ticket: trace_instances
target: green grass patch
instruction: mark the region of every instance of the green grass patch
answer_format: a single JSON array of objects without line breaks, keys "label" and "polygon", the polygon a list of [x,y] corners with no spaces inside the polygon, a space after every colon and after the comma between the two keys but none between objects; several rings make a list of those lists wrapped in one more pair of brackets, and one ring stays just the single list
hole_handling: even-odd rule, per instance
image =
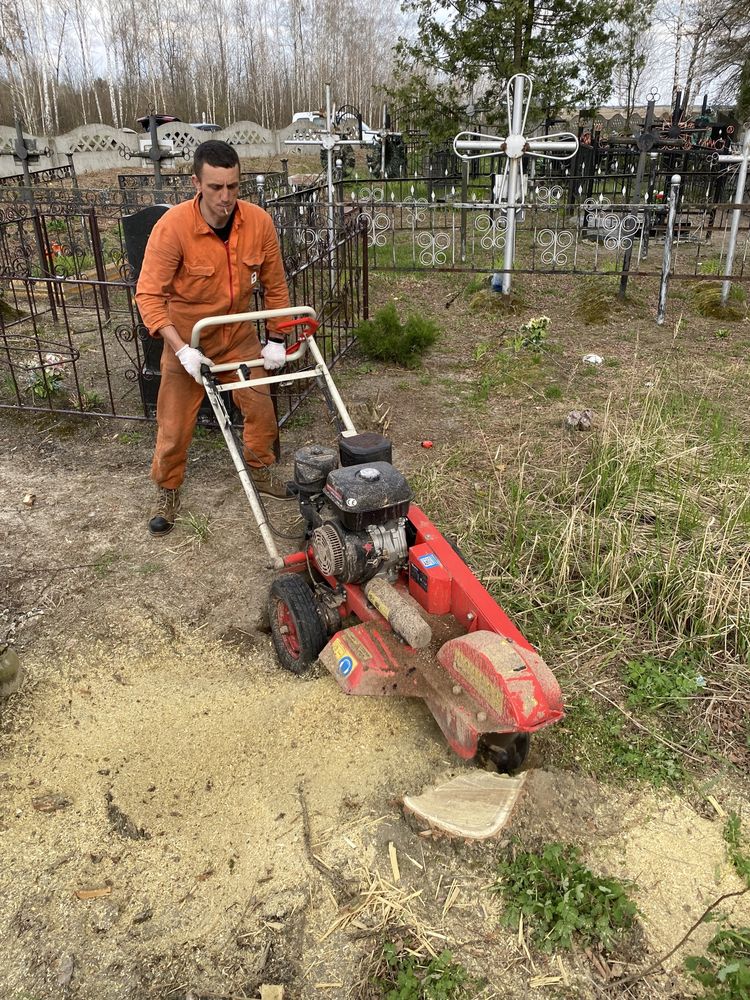
[{"label": "green grass patch", "polygon": [[[481,407],[489,402],[501,389],[510,392],[522,391],[527,395],[534,382],[539,380],[539,366],[541,358],[541,351],[533,350],[521,353],[510,353],[496,350],[492,344],[483,342],[475,346],[474,353],[473,377],[466,390],[462,390],[463,401],[471,408]],[[539,390],[540,399],[545,394]]]},{"label": "green grass patch", "polygon": [[579,947],[596,947],[608,952],[615,950],[625,936],[636,924],[638,911],[629,894],[634,884],[595,874],[582,863],[577,847],[551,842],[540,853],[524,851],[500,863],[494,888],[502,897],[506,907],[502,923],[516,929],[522,917],[532,939],[540,950],[549,951]]},{"label": "green grass patch", "polygon": [[505,295],[500,292],[494,290],[487,285],[474,293],[470,299],[469,306],[472,312],[488,314],[494,316],[514,316],[525,308],[525,300],[514,288],[509,295]]},{"label": "green grass patch", "polygon": [[218,451],[222,451],[226,446],[224,438],[218,427],[196,425],[194,432],[193,439],[207,450]]},{"label": "green grass patch", "polygon": [[475,995],[474,984],[464,967],[454,959],[450,951],[445,950],[435,957],[426,956],[417,942],[406,941],[399,937],[394,941],[385,941],[369,981],[378,991],[378,995],[386,1000],[463,1000]]},{"label": "green grass patch", "polygon": [[690,698],[694,697],[702,691],[705,686],[705,678],[698,672],[691,655],[683,654],[670,659],[663,660],[650,656],[646,656],[628,661],[625,667],[625,680],[628,688],[627,703],[629,707],[642,709],[652,712],[666,708],[685,709]]},{"label": "green grass patch", "polygon": [[115,566],[121,557],[119,552],[112,550],[108,550],[97,557],[94,564],[94,568],[97,573],[102,576],[106,576]]},{"label": "green grass patch", "polygon": [[[484,453],[466,443],[458,446],[443,464],[432,463],[411,479],[420,503],[441,528],[454,532],[471,565],[509,616],[549,662],[579,660],[593,641],[599,651],[594,659],[629,700],[629,710],[644,715],[646,728],[703,758],[710,752],[712,727],[722,723],[703,717],[710,699],[747,682],[750,651],[750,603],[746,597],[750,571],[750,446],[719,400],[700,398],[664,379],[624,408],[621,416],[604,411],[596,428],[584,439],[561,435],[553,467],[540,469],[533,463],[527,443],[488,442]],[[578,752],[586,767],[605,777],[608,769],[657,784],[681,782],[684,764],[679,753],[633,729],[626,720],[583,708],[580,731],[591,728],[591,739],[582,738],[581,746],[613,744],[617,760],[601,752]],[[517,372],[505,361],[487,369],[472,394],[478,402]],[[739,760],[747,753],[747,733],[739,723],[731,729]],[[720,736],[725,750],[728,730],[725,725]]]},{"label": "green grass patch", "polygon": [[732,812],[727,820],[724,831],[724,838],[728,846],[728,852],[729,858],[738,875],[744,880],[748,887],[750,887],[750,842],[743,834],[740,815]]},{"label": "green grass patch", "polygon": [[315,421],[313,413],[305,409],[299,409],[285,422],[285,427],[290,430],[295,429],[304,429],[312,426]]},{"label": "green grass patch", "polygon": [[127,445],[135,445],[140,443],[143,441],[144,437],[143,433],[139,431],[126,431],[117,435],[117,440],[121,443]]},{"label": "green grass patch", "polygon": [[599,275],[592,275],[578,280],[575,295],[575,304],[577,314],[587,325],[598,325],[606,323],[614,313],[620,312],[623,302],[618,298],[619,286],[619,276]]},{"label": "green grass patch", "polygon": [[701,274],[710,275],[719,275],[723,273],[725,266],[725,262],[718,256],[711,256],[697,262],[697,266]]},{"label": "green grass patch", "polygon": [[726,305],[722,305],[721,298],[723,282],[706,282],[697,283],[691,295],[693,310],[703,317],[721,319],[727,321],[734,321],[742,319],[747,313],[745,292],[741,285],[735,284],[731,285]]},{"label": "green grass patch", "polygon": [[597,775],[600,779],[614,783],[638,781],[645,782],[657,788],[682,786],[686,776],[683,760],[680,753],[630,724],[625,716],[613,709],[604,708],[588,696],[580,696],[568,707],[565,722],[545,735],[557,765],[572,770],[580,770]]}]

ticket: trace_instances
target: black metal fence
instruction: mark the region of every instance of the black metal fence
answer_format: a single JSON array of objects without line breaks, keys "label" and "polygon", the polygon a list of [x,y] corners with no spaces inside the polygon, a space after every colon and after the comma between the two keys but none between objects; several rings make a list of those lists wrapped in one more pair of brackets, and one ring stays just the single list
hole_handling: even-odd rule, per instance
[{"label": "black metal fence", "polygon": [[[94,208],[98,217],[117,218],[154,204],[177,204],[194,194],[190,173],[161,173],[161,189],[156,189],[154,173],[118,174],[118,188],[82,188],[76,184],[36,185],[31,188],[18,185],[0,186],[0,219],[28,217],[34,210],[47,216],[82,213]],[[241,174],[240,195],[244,199],[260,205],[287,192],[289,188],[287,175],[279,170],[265,173],[245,171]]]},{"label": "black metal fence", "polygon": [[[66,211],[59,203],[53,215],[28,206],[22,213],[0,209],[0,408],[115,417],[136,420],[148,419],[154,416],[159,374],[152,341],[141,324],[134,300],[134,284],[125,250],[120,215],[99,212],[93,204],[82,213]],[[295,249],[284,257],[292,303],[314,307],[321,321],[319,343],[328,363],[333,365],[353,342],[353,329],[367,313],[367,233],[359,217],[351,216],[327,242],[308,246],[296,236],[293,226],[279,222],[281,244]],[[304,396],[296,381],[280,388],[277,398],[280,424],[285,422]],[[209,423],[212,414],[206,406],[200,418]],[[262,295],[247,308],[262,308]]]},{"label": "black metal fence", "polygon": [[[692,145],[689,141],[675,145],[655,147],[649,151],[641,149],[635,137],[610,137],[603,140],[598,132],[592,136],[579,128],[579,148],[575,156],[565,161],[529,160],[524,164],[530,191],[536,185],[559,186],[570,205],[601,196],[611,202],[638,202],[647,194],[652,202],[660,193],[668,192],[671,175],[678,173],[683,178],[682,197],[693,202],[720,202],[727,199],[727,181],[733,172],[716,161],[716,148]],[[428,187],[428,198],[432,191],[460,189],[463,183],[481,201],[490,200],[495,177],[503,172],[507,161],[503,155],[488,156],[465,163],[454,152],[451,142],[436,144],[412,137],[405,144],[406,156],[395,171],[389,171],[384,178],[377,169],[363,183],[399,182],[406,185],[420,182]],[[729,141],[720,150],[729,152]]]},{"label": "black metal fence", "polygon": [[[367,218],[371,270],[459,270],[492,273],[503,271],[507,231],[506,210],[491,200],[464,176],[462,186],[428,177],[369,183],[346,181],[339,186],[338,210],[357,211]],[[661,275],[670,188],[638,203],[623,202],[616,184],[619,178],[607,178],[612,200],[603,194],[580,201],[569,201],[569,187],[551,178],[528,178],[525,205],[517,214],[513,271],[526,273],[627,275],[656,278]],[[750,245],[747,204],[695,202],[679,197],[670,274],[685,279],[724,275],[732,214],[738,210],[743,214],[736,250],[733,280],[744,280]]]}]

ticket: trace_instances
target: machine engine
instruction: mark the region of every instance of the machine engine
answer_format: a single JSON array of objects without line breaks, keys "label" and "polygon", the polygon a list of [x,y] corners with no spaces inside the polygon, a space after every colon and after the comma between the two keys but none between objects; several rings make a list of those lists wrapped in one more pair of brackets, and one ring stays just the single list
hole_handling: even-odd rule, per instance
[{"label": "machine engine", "polygon": [[310,539],[315,559],[322,573],[345,583],[360,583],[368,580],[378,573],[395,578],[408,553],[405,524],[412,494],[406,479],[388,461],[370,461],[336,468],[337,456],[334,450],[314,445],[295,453],[295,480],[300,491],[300,506],[308,521]]}]

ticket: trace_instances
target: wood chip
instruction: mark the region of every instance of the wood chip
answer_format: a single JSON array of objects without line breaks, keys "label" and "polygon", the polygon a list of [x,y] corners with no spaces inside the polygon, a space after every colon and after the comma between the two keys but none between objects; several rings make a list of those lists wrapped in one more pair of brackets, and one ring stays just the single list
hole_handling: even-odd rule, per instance
[{"label": "wood chip", "polygon": [[532,989],[542,988],[548,986],[560,985],[563,981],[561,977],[549,975],[540,975],[530,979],[529,984]]},{"label": "wood chip", "polygon": [[61,987],[66,987],[70,984],[74,970],[74,955],[67,954],[61,957],[58,966],[57,982]]},{"label": "wood chip", "polygon": [[389,842],[388,849],[394,882],[398,883],[400,880],[400,873],[395,845],[391,842]]},{"label": "wood chip", "polygon": [[71,804],[71,800],[61,794],[53,793],[49,793],[32,799],[32,806],[37,811],[47,813],[51,813],[65,808]]},{"label": "wood chip", "polygon": [[78,899],[83,900],[97,899],[111,895],[112,890],[111,886],[104,886],[102,887],[76,890],[75,895]]},{"label": "wood chip", "polygon": [[260,989],[260,996],[261,1000],[283,1000],[284,994],[284,985],[261,984]]},{"label": "wood chip", "polygon": [[27,493],[23,498],[22,502],[25,506],[30,507],[34,504],[36,499],[36,495],[31,493]]},{"label": "wood chip", "polygon": [[456,880],[454,880],[449,889],[443,906],[442,915],[444,918],[455,903],[460,892],[460,889]]},{"label": "wood chip", "polygon": [[726,818],[727,815],[725,811],[713,795],[708,795],[707,800],[711,805],[714,809],[718,816],[723,819]]}]

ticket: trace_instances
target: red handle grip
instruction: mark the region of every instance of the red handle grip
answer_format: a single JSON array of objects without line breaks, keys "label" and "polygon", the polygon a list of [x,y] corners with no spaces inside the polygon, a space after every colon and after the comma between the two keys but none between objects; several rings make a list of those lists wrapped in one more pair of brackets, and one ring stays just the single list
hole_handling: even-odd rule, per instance
[{"label": "red handle grip", "polygon": [[299,339],[303,340],[315,335],[319,326],[318,321],[309,317],[301,317],[284,321],[276,324],[276,330],[279,332],[286,332],[292,330],[297,327],[303,327],[299,332]]}]

